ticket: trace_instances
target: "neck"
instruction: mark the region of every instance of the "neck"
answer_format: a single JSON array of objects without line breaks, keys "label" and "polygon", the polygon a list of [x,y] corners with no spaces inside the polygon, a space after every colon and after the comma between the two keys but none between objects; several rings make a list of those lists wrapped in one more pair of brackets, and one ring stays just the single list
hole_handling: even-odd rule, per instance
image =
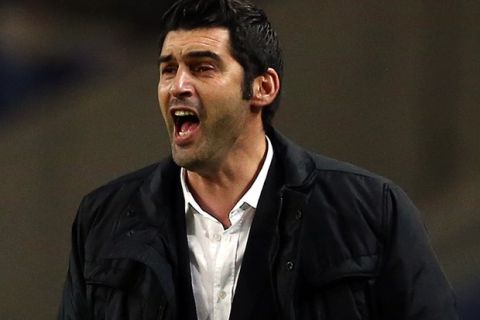
[{"label": "neck", "polygon": [[253,141],[251,140],[247,141],[248,148],[240,148],[241,152],[230,152],[228,156],[213,170],[202,172],[187,171],[186,178],[190,190],[201,207],[222,223],[226,229],[230,226],[229,214],[235,205],[252,185],[262,166],[266,155],[267,147],[265,136],[263,132]]}]

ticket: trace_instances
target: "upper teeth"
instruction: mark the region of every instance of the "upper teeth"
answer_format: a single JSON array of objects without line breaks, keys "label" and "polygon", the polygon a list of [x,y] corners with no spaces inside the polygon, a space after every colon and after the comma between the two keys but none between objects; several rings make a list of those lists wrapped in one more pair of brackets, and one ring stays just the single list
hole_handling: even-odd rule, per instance
[{"label": "upper teeth", "polygon": [[195,116],[195,113],[191,111],[179,110],[178,110],[174,112],[174,115],[177,116]]}]

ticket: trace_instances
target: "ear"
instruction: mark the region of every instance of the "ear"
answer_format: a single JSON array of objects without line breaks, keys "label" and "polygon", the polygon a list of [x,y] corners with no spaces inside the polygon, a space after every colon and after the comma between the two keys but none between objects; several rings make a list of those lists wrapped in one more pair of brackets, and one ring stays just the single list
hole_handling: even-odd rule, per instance
[{"label": "ear", "polygon": [[280,86],[280,80],[277,72],[272,68],[268,68],[266,72],[258,76],[253,80],[252,85],[252,89],[251,106],[255,108],[261,109],[266,106],[272,103],[277,96],[279,92]]}]

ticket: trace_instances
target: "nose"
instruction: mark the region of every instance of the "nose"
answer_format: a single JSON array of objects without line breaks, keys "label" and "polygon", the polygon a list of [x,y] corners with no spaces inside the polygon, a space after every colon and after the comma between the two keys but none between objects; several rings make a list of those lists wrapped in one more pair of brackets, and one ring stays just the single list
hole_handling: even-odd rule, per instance
[{"label": "nose", "polygon": [[178,68],[174,78],[170,85],[169,91],[170,95],[176,98],[183,98],[190,97],[193,93],[193,88],[190,75],[187,71],[182,68]]}]

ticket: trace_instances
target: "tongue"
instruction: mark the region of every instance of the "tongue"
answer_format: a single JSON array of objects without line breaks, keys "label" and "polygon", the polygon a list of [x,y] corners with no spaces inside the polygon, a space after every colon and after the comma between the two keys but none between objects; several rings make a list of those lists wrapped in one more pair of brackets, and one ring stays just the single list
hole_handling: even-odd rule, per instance
[{"label": "tongue", "polygon": [[194,122],[191,122],[187,121],[183,123],[182,124],[180,128],[180,132],[185,132],[192,131],[198,124]]}]

